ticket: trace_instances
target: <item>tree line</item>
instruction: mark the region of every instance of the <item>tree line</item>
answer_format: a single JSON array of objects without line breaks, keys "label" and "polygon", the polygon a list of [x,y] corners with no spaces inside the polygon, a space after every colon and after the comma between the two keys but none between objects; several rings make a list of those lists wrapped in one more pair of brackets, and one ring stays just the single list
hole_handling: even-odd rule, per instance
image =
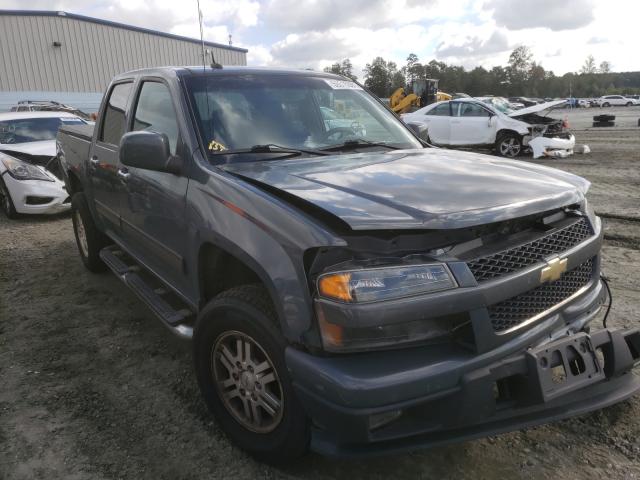
[{"label": "tree line", "polygon": [[[398,87],[410,87],[415,79],[439,79],[439,90],[451,93],[463,92],[473,96],[492,95],[564,98],[571,96],[581,98],[597,97],[608,94],[640,94],[640,72],[611,72],[611,64],[607,61],[603,61],[598,65],[594,57],[589,55],[579,72],[556,76],[553,71],[545,70],[542,65],[534,60],[530,49],[526,45],[513,49],[506,66],[496,66],[488,70],[480,66],[467,71],[463,66],[448,65],[444,62],[433,60],[422,64],[416,54],[409,54],[404,65],[400,67],[394,62],[378,57],[364,67],[364,85],[379,97],[386,98]],[[340,74],[356,80],[350,59],[346,59],[325,68],[325,71]]]}]

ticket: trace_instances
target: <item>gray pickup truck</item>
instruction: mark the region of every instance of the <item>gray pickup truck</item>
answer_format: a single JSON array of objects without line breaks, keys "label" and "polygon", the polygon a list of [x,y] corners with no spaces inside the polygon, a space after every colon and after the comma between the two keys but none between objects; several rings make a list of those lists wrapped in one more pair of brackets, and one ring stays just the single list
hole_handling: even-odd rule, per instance
[{"label": "gray pickup truck", "polygon": [[496,434],[591,411],[628,398],[640,388],[640,379],[630,372],[640,359],[640,332],[636,329],[591,329],[590,325],[608,299],[600,273],[602,226],[584,198],[590,183],[574,175],[542,166],[470,153],[429,148],[378,100],[354,81],[319,72],[196,67],[141,70],[119,75],[108,88],[95,126],[62,127],[58,136],[58,154],[72,201],[73,223],[81,259],[91,272],[110,268],[175,334],[192,340],[196,373],[203,397],[223,430],[240,446],[266,462],[279,462],[301,455],[310,448],[327,455],[354,456],[415,449]]}]

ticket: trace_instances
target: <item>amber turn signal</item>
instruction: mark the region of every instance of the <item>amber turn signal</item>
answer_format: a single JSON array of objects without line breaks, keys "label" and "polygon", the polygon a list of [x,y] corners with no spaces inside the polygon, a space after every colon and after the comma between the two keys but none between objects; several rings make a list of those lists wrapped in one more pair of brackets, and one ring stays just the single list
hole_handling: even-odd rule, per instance
[{"label": "amber turn signal", "polygon": [[331,298],[347,302],[353,301],[349,286],[351,277],[351,273],[336,273],[338,274],[326,275],[320,278],[319,283],[319,291],[321,295],[326,298]]}]

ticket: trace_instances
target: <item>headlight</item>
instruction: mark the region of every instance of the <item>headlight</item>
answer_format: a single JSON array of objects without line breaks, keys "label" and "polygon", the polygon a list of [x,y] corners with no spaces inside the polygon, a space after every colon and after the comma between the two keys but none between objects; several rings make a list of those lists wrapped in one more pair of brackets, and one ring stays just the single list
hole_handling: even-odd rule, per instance
[{"label": "headlight", "polygon": [[419,313],[415,319],[408,318],[404,320],[377,325],[358,325],[348,321],[349,315],[340,316],[342,320],[337,320],[332,313],[339,309],[348,308],[337,304],[359,304],[396,299],[456,288],[457,284],[447,266],[443,264],[419,264],[334,272],[321,275],[318,280],[318,295],[333,302],[316,302],[316,309],[319,329],[324,347],[327,351],[348,352],[387,348],[401,344],[431,341],[440,341],[445,338],[449,338],[453,331],[469,321],[467,315],[450,315],[434,318],[424,318],[423,313]]},{"label": "headlight", "polygon": [[39,168],[35,166],[11,157],[3,157],[1,160],[4,165],[7,169],[9,174],[14,178],[18,180],[40,180],[53,182],[53,179],[51,178]]},{"label": "headlight", "polygon": [[446,264],[423,264],[347,271],[323,274],[318,280],[318,292],[321,297],[342,302],[355,303],[369,302],[392,299],[449,289],[458,287]]}]

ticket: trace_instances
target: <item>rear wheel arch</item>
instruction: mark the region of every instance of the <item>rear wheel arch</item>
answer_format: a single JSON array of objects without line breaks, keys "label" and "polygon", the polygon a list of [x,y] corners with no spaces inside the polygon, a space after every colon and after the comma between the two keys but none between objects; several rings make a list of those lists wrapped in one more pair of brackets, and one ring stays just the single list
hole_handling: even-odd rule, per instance
[{"label": "rear wheel arch", "polygon": [[77,174],[72,171],[66,171],[66,177],[67,181],[65,183],[69,196],[73,196],[76,193],[84,191],[82,183],[79,178]]}]

